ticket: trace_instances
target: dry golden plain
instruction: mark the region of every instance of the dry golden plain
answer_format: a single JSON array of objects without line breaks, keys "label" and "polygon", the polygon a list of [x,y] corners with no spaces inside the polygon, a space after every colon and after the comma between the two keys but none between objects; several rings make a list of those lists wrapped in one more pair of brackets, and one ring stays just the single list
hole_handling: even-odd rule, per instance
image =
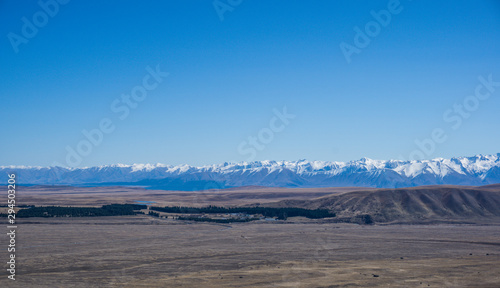
[{"label": "dry golden plain", "polygon": [[[500,230],[498,226],[456,225],[386,225],[362,226],[354,224],[318,223],[242,223],[227,225],[192,223],[152,218],[144,216],[136,216],[88,218],[24,219],[19,223],[17,260],[18,264],[17,278],[15,282],[4,277],[0,281],[1,287],[373,287],[500,287]],[[2,250],[1,257],[7,259],[7,252]]]},{"label": "dry golden plain", "polygon": [[157,206],[182,205],[196,207],[208,205],[241,205],[259,203],[266,203],[292,199],[297,200],[308,200],[323,196],[359,190],[359,187],[317,188],[274,188],[254,186],[219,190],[189,191],[177,191],[153,190],[136,187],[123,187],[119,186],[99,187],[48,186],[33,186],[29,187],[19,186],[17,197],[20,204],[29,205],[48,205],[97,206],[113,203],[137,203],[134,201],[153,201]]},{"label": "dry golden plain", "polygon": [[[16,261],[17,265],[16,281],[8,280],[6,272],[0,280],[0,287],[500,287],[500,225],[494,222],[484,225],[447,224],[433,225],[361,225],[290,218],[284,222],[253,222],[228,224],[196,223],[138,215],[134,216],[83,218],[26,218],[18,220]],[[34,195],[19,193],[20,204],[32,204],[27,200],[39,201],[43,198],[45,205],[62,205],[62,201],[73,201],[70,205],[83,204],[92,205],[109,203],[111,196],[103,192],[100,198],[97,194],[83,195],[72,190],[62,191],[58,193]],[[168,190],[155,200],[163,203],[174,202],[187,204],[194,199],[183,202],[184,196],[167,195]],[[238,197],[212,191],[205,199],[218,204],[221,198],[238,199]],[[136,193],[111,199],[113,203],[127,202],[142,195]],[[0,258],[8,260],[7,249],[1,249]],[[135,200],[154,201],[154,194]],[[274,198],[265,193],[260,195],[259,201]],[[1,243],[7,243],[7,236],[3,234]]]}]

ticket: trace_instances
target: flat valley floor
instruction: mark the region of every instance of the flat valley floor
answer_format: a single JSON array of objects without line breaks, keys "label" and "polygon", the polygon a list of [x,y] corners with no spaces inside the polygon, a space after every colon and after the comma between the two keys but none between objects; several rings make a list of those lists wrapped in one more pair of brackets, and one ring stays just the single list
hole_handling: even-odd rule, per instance
[{"label": "flat valley floor", "polygon": [[[192,223],[139,215],[135,216],[87,218],[30,218],[19,220],[16,281],[8,280],[5,271],[0,283],[0,287],[500,287],[500,225],[386,225],[362,226],[354,224],[324,223],[302,223],[291,220],[284,224],[251,222],[234,224]],[[8,259],[6,251],[2,248],[1,259]],[[8,243],[4,235],[1,243]]]},{"label": "flat valley floor", "polygon": [[[500,223],[493,222],[482,225],[452,224],[428,225],[360,225],[290,218],[284,223],[274,222],[254,222],[227,224],[186,222],[177,220],[156,218],[147,215],[81,218],[18,218],[16,262],[17,273],[15,281],[8,280],[6,270],[1,274],[0,287],[414,287],[500,287]],[[114,203],[133,203],[138,200],[154,201],[158,206],[173,205],[197,206],[210,205],[232,205],[269,202],[290,199],[309,199],[333,193],[343,193],[351,188],[319,189],[242,189],[195,192],[158,191],[119,187],[97,188],[53,187],[21,187],[16,198],[19,204],[93,206]],[[6,232],[1,235],[0,261],[8,261]]]}]

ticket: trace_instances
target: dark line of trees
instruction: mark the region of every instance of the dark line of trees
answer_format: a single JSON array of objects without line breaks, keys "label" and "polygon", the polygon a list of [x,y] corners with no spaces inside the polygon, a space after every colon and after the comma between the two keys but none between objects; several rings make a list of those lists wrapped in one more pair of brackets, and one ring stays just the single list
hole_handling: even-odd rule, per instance
[{"label": "dark line of trees", "polygon": [[322,218],[335,217],[335,213],[332,213],[325,209],[313,209],[315,210],[289,207],[282,208],[262,207],[234,207],[230,208],[214,206],[200,207],[202,208],[192,207],[183,207],[179,206],[175,207],[155,207],[153,206],[149,209],[161,212],[185,214],[200,214],[204,213],[209,214],[224,214],[235,213],[256,214],[260,214],[266,217],[275,217],[279,219],[285,219],[288,217],[302,216],[312,219],[318,219]]},{"label": "dark line of trees", "polygon": [[[20,210],[16,213],[16,217],[20,218],[37,217],[86,217],[109,216],[132,215],[144,213],[135,210],[147,209],[147,205],[131,204],[111,204],[109,205],[104,205],[100,208],[94,207],[71,207],[51,206],[35,207]],[[8,215],[3,213],[0,217],[5,217]]]},{"label": "dark line of trees", "polygon": [[150,211],[149,210],[148,215],[155,217],[160,217],[160,214],[156,212]]}]

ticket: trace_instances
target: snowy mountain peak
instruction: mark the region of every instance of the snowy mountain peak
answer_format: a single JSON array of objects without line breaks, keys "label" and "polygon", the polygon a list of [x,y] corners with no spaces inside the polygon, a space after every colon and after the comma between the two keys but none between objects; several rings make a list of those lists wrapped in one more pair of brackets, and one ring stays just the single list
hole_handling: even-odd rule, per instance
[{"label": "snowy mountain peak", "polygon": [[437,158],[430,160],[414,161],[392,160],[374,160],[366,157],[356,161],[345,162],[311,161],[303,159],[296,161],[277,161],[271,160],[248,162],[215,164],[196,167],[184,164],[175,166],[162,164],[118,164],[80,168],[12,166],[0,166],[3,177],[12,172],[18,173],[18,179],[20,184],[35,184],[52,185],[56,184],[79,185],[111,185],[115,183],[122,183],[168,189],[181,189],[185,186],[170,187],[170,182],[183,183],[190,187],[195,183],[216,183],[222,187],[246,186],[250,185],[292,187],[315,187],[354,186],[390,188],[440,184],[471,185],[482,185],[500,182],[500,153],[493,155],[476,155],[471,157]]}]

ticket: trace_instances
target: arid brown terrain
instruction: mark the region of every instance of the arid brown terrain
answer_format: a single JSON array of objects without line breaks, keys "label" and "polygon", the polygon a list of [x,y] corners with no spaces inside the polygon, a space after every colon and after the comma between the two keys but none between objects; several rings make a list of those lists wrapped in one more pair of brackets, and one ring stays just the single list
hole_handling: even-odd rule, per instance
[{"label": "arid brown terrain", "polygon": [[266,203],[289,199],[302,200],[310,200],[322,196],[359,190],[359,187],[317,188],[298,188],[294,189],[280,188],[272,188],[255,186],[217,190],[193,191],[177,191],[151,190],[138,187],[123,187],[119,186],[103,187],[45,186],[34,186],[26,187],[20,186],[17,197],[20,203],[27,205],[49,205],[96,206],[113,203],[136,203],[136,201],[153,201],[156,206],[177,205],[191,206],[220,205],[238,206],[247,204]]},{"label": "arid brown terrain", "polygon": [[[288,189],[253,187],[234,189],[187,192],[146,190],[138,188],[110,187],[106,188],[44,187],[20,187],[18,196],[19,204],[91,206],[114,203],[133,203],[137,201],[152,201],[157,206],[174,205],[197,206],[208,205],[247,205],[254,203],[269,205],[283,205],[287,203],[307,207],[344,207],[338,203],[351,203],[355,210],[352,215],[339,208],[339,217],[353,216],[357,213],[375,215],[372,209],[389,209],[388,216],[409,211],[403,203],[413,203],[408,208],[422,202],[422,194],[434,201],[450,199],[437,206],[449,212],[438,219],[434,212],[420,213],[424,216],[431,215],[428,225],[417,225],[421,220],[410,222],[404,217],[404,224],[379,221],[372,225],[361,225],[350,223],[336,223],[334,219],[317,221],[294,216],[285,221],[265,221],[225,224],[195,222],[156,218],[146,215],[85,218],[28,218],[18,219],[17,281],[8,280],[6,272],[0,280],[0,287],[500,287],[500,224],[496,215],[498,208],[485,207],[483,214],[456,218],[457,211],[477,211],[468,209],[487,202],[496,206],[498,186],[484,187],[431,187],[390,190],[364,189],[360,192],[352,192],[360,188]],[[0,257],[6,261],[8,256],[6,249],[1,249]],[[1,242],[7,244],[5,233]]]},{"label": "arid brown terrain", "polygon": [[500,184],[476,187],[458,186],[425,186],[396,189],[370,189],[330,195],[311,200],[284,200],[269,206],[298,207],[313,209],[328,209],[336,212],[339,218],[344,217],[348,218],[358,215],[369,215],[374,222],[383,223],[392,222],[414,224],[419,223],[440,222],[487,223],[500,220]]}]

